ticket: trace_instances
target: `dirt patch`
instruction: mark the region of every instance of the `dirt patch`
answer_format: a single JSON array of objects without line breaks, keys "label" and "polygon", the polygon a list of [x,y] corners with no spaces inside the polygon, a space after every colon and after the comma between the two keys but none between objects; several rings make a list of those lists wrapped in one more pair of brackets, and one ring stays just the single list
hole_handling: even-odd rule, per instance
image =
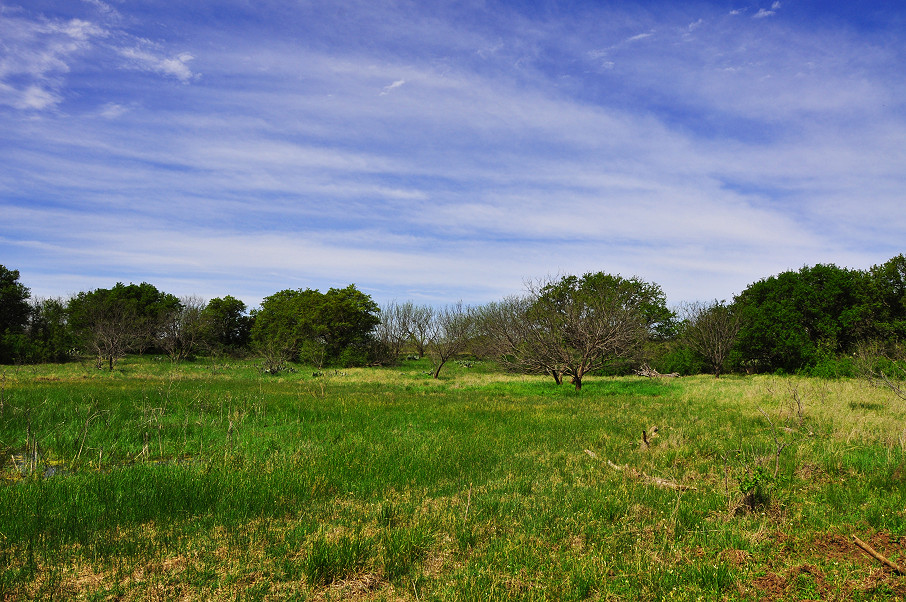
[{"label": "dirt patch", "polygon": [[787,580],[773,572],[768,572],[767,574],[754,580],[752,584],[754,590],[762,595],[761,600],[776,600],[782,598],[785,594],[787,586]]},{"label": "dirt patch", "polygon": [[739,568],[744,567],[750,563],[752,559],[752,555],[747,551],[736,549],[725,549],[720,554],[720,558],[729,565]]},{"label": "dirt patch", "polygon": [[769,601],[783,599],[826,599],[830,589],[827,584],[823,572],[817,567],[810,564],[803,564],[789,569],[781,574],[770,572],[754,580],[752,586],[761,601]]},{"label": "dirt patch", "polygon": [[[825,533],[806,539],[795,538],[781,532],[771,534],[776,546],[768,563],[769,571],[740,587],[742,593],[763,601],[785,599],[795,600],[814,599],[850,599],[856,595],[889,599],[906,599],[906,578],[896,574],[860,549],[848,535]],[[895,561],[902,562],[905,542],[885,532],[878,532],[864,539],[878,552]],[[721,557],[727,562],[740,566],[747,562],[746,554],[738,550],[725,550]],[[809,562],[783,567],[784,559],[791,560],[798,557]]]}]

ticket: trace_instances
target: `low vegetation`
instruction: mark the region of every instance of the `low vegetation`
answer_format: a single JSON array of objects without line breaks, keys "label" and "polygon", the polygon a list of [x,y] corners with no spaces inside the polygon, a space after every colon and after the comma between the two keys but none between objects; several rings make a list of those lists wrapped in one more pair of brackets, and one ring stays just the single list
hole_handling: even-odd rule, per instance
[{"label": "low vegetation", "polygon": [[[906,578],[896,571],[906,563],[906,404],[887,387],[873,387],[869,381],[776,375],[666,378],[586,376],[581,390],[559,386],[549,377],[505,374],[487,362],[451,361],[436,380],[430,358],[407,360],[393,368],[295,368],[264,375],[257,361],[203,359],[175,364],[162,357],[127,356],[111,370],[98,370],[93,362],[0,368],[0,599],[377,600],[894,600],[906,597]],[[890,564],[885,564],[855,543],[857,538]]]}]

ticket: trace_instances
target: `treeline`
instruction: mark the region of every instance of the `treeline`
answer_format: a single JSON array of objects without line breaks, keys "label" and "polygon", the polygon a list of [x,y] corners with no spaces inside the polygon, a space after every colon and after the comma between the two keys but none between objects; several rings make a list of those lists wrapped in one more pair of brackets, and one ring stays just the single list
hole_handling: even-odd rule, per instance
[{"label": "treeline", "polygon": [[313,289],[283,290],[265,298],[260,307],[251,310],[231,295],[206,301],[193,297],[178,298],[147,283],[122,285],[80,293],[68,299],[32,299],[18,272],[0,266],[0,363],[60,362],[82,357],[94,358],[99,368],[113,369],[118,359],[129,353],[166,353],[175,363],[199,355],[255,355],[266,372],[279,372],[295,361],[317,367],[334,366],[390,365],[409,355],[432,358],[435,378],[450,359],[465,355],[494,360],[509,370],[550,375],[558,384],[568,379],[578,390],[586,373],[627,373],[643,366],[662,373],[795,372],[827,376],[852,375],[857,355],[870,348],[876,355],[901,353],[906,334],[906,258],[902,254],[865,271],[821,264],[755,281],[731,301],[691,302],[670,309],[658,284],[601,272],[549,279],[529,284],[521,294],[476,307],[453,304],[441,307],[394,301],[381,307],[353,285],[321,292]]}]

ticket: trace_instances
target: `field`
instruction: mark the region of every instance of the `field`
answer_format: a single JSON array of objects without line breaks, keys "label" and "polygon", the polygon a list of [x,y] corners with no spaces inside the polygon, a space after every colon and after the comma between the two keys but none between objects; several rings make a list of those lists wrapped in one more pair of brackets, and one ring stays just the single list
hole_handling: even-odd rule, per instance
[{"label": "field", "polygon": [[423,360],[397,367],[261,375],[252,362],[172,364],[151,358],[128,358],[111,374],[85,364],[0,368],[0,599],[241,600],[889,600],[906,598],[906,578],[856,546],[855,535],[893,563],[906,564],[906,408],[895,396],[860,381],[789,377],[587,378],[580,393],[549,379],[503,374],[484,364],[451,363],[436,381]]}]

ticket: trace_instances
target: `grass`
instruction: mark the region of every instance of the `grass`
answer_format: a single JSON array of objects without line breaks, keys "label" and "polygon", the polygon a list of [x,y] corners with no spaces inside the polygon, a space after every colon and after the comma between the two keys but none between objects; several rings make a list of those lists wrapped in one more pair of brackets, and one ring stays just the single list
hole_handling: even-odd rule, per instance
[{"label": "grass", "polygon": [[[440,380],[431,379],[425,362],[411,361],[392,369],[347,369],[313,377],[311,369],[263,377],[252,362],[171,364],[149,358],[128,358],[111,374],[78,364],[2,370],[0,389],[0,599],[120,599],[622,600],[903,599],[906,581],[857,549],[850,538],[855,534],[894,561],[906,565],[906,407],[894,397],[858,381],[771,377],[698,377],[656,381],[634,377],[589,379],[579,393],[550,379],[503,374],[486,365],[451,364]],[[646,446],[640,434],[659,430]]]}]

